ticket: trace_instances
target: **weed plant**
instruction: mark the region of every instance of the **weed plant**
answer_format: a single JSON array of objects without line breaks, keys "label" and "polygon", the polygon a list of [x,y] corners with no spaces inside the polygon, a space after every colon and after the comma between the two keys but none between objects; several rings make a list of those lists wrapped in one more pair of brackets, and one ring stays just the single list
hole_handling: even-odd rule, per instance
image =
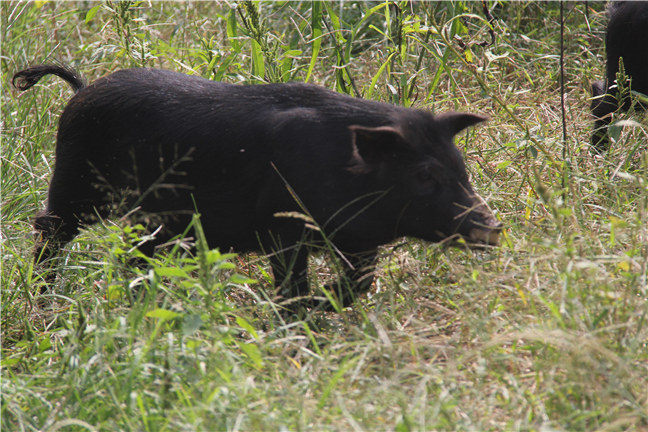
[{"label": "weed plant", "polygon": [[[589,83],[603,75],[604,4],[591,2],[565,4],[564,52],[567,138],[563,141],[560,106],[560,18],[558,2],[487,2],[495,19],[489,23],[477,2],[141,2],[33,2],[0,2],[2,111],[1,220],[2,429],[19,431],[56,430],[638,430],[648,430],[648,124],[642,116],[619,115],[609,154],[590,156]],[[471,252],[407,239],[385,248],[371,294],[341,313],[321,313],[288,322],[278,312],[269,267],[263,257],[207,249],[199,234],[193,252],[182,241],[141,267],[131,265],[148,233],[124,220],[106,220],[84,231],[65,249],[54,288],[45,290],[33,267],[30,218],[42,207],[52,169],[57,120],[72,93],[63,81],[50,76],[24,94],[10,88],[12,74],[28,65],[59,62],[78,68],[90,81],[125,67],[157,67],[239,84],[306,80],[352,95],[440,112],[451,109],[489,114],[490,122],[458,137],[473,183],[507,227],[501,247]],[[322,255],[311,259],[311,274],[323,284],[337,268]]]}]

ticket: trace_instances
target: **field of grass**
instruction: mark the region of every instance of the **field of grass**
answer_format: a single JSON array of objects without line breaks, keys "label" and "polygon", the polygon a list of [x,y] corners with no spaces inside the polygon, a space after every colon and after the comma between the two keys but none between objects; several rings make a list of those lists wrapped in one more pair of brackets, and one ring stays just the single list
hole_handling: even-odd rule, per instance
[{"label": "field of grass", "polygon": [[[480,46],[491,39],[480,3],[334,2],[38,2],[0,3],[2,96],[1,165],[1,428],[8,431],[103,430],[555,430],[648,431],[648,121],[640,115],[620,115],[626,126],[612,128],[616,141],[607,155],[590,156],[589,83],[604,76],[604,4],[592,2],[564,4],[564,40],[566,141],[563,136],[560,96],[560,3],[488,3],[493,12],[494,44]],[[50,76],[23,94],[10,87],[11,75],[25,66],[55,62],[75,66],[90,81],[124,67],[160,67],[238,84],[307,80],[349,94],[439,112],[450,109],[487,114],[491,121],[457,137],[474,185],[507,227],[501,246],[485,251],[451,249],[410,239],[385,247],[372,292],[343,313],[317,313],[299,322],[277,315],[269,266],[262,256],[200,250],[198,259],[180,251],[157,256],[149,267],[128,266],[142,232],[125,221],[109,220],[85,230],[67,246],[55,286],[47,291],[33,269],[31,217],[42,208],[54,162],[54,146],[58,117],[73,93],[64,81]],[[325,254],[311,259],[312,274],[325,281],[333,271]]]}]

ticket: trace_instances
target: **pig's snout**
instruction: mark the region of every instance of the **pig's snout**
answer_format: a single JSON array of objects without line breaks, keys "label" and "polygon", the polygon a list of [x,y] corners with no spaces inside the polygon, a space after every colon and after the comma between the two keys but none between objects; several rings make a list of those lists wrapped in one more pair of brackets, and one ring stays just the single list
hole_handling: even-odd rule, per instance
[{"label": "pig's snout", "polygon": [[468,242],[478,245],[497,245],[499,242],[499,237],[504,225],[497,220],[491,209],[483,198],[477,194],[473,194],[474,203],[469,220],[470,224],[466,238]]},{"label": "pig's snout", "polygon": [[499,222],[497,226],[493,226],[481,228],[476,228],[471,230],[468,237],[469,241],[478,244],[487,245],[491,245],[496,246],[499,242],[499,236],[501,232],[503,227]]}]

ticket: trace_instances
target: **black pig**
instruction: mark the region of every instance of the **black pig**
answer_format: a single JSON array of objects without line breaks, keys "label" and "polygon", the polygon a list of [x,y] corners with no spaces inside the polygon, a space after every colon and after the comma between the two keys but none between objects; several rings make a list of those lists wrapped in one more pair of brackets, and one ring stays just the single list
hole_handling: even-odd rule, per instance
[{"label": "black pig", "polygon": [[[625,95],[620,97],[616,81],[619,70],[619,59],[622,58],[626,76],[631,77],[631,89],[648,95],[648,2],[634,1],[615,1],[610,3],[608,10],[609,19],[606,36],[606,80],[593,83],[592,88],[593,99],[591,108],[594,119],[594,130],[591,143],[594,151],[600,153],[608,150],[610,145],[607,130],[613,113],[618,109],[626,111],[630,106],[630,98]],[[644,109],[648,108],[645,104],[639,103],[638,107]],[[624,83],[625,88],[629,83]]]},{"label": "black pig", "polygon": [[[496,245],[501,226],[482,199],[472,190],[460,152],[453,144],[454,134],[486,118],[472,114],[452,112],[434,116],[427,112],[349,97],[314,85],[296,83],[243,86],[221,83],[165,70],[145,69],[121,70],[86,86],[74,71],[56,66],[37,66],[17,73],[12,82],[23,91],[47,74],[62,76],[76,91],[60,117],[56,149],[56,161],[45,210],[35,217],[34,227],[38,235],[35,256],[37,264],[54,257],[59,249],[77,234],[79,227],[111,214],[130,214],[129,218],[162,227],[146,252],[186,230],[194,211],[199,211],[208,246],[238,251],[261,250],[268,252],[276,283],[285,298],[308,295],[307,258],[309,250],[323,243],[323,231],[347,267],[346,275],[352,283],[336,294],[343,305],[348,305],[353,296],[369,289],[377,247],[405,235],[433,241],[462,236],[468,243]],[[286,215],[307,212],[322,231],[313,230],[303,219]]]}]

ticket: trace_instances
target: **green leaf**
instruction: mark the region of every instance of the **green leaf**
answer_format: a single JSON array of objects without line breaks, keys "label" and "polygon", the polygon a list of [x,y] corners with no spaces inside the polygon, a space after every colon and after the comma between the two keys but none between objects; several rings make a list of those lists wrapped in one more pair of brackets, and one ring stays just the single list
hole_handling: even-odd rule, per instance
[{"label": "green leaf", "polygon": [[318,57],[321,45],[322,31],[322,8],[321,10],[322,2],[320,1],[312,1],[311,14],[312,38],[312,55],[306,77],[304,82],[308,82]]},{"label": "green leaf", "polygon": [[[230,53],[223,61],[222,58],[218,67],[213,72],[213,79],[217,81],[221,81],[225,75],[228,69],[235,59],[235,55]],[[210,70],[214,69],[213,66]]]},{"label": "green leaf", "polygon": [[52,347],[52,344],[50,339],[48,338],[50,337],[44,336],[46,337],[42,337],[39,343],[39,351],[42,352],[47,350]]},{"label": "green leaf", "polygon": [[18,363],[21,360],[18,358],[3,358],[0,364],[4,369],[6,367],[10,367]]},{"label": "green leaf", "polygon": [[387,2],[383,2],[373,7],[365,12],[355,26],[356,30],[360,28],[364,23],[367,19],[368,19],[375,13],[381,9],[387,7],[386,11],[390,10],[387,6],[390,4]]},{"label": "green leaf", "polygon": [[218,56],[214,56],[210,62],[207,67],[207,71],[212,71],[215,67],[216,63],[220,61],[222,57]]},{"label": "green leaf", "polygon": [[159,276],[164,277],[189,277],[185,270],[175,267],[160,267],[155,269],[155,273]]},{"label": "green leaf", "polygon": [[473,63],[473,55],[471,50],[470,49],[466,49],[466,50],[464,53],[465,58],[468,63]]},{"label": "green leaf", "polygon": [[378,80],[382,74],[386,66],[388,65],[392,58],[396,53],[391,53],[387,59],[380,67],[372,79],[368,90],[365,96],[363,97],[366,99],[371,99],[373,92]]},{"label": "green leaf", "polygon": [[262,81],[265,77],[265,67],[264,60],[262,52],[261,47],[257,41],[253,40],[252,39],[251,43],[252,71],[253,75]]},{"label": "green leaf", "polygon": [[97,4],[99,5],[95,6],[92,8],[86,13],[85,22],[87,25],[93,19],[99,10],[101,6],[101,4]]},{"label": "green leaf", "polygon": [[235,38],[238,36],[238,32],[237,21],[235,13],[235,9],[233,7],[230,11],[227,17],[226,32],[229,40],[232,47],[236,52],[240,51],[240,46],[239,41]]},{"label": "green leaf", "polygon": [[504,170],[513,163],[509,160],[506,161],[503,161],[497,164],[496,168],[498,171],[503,170]]},{"label": "green leaf", "polygon": [[181,316],[179,313],[165,309],[159,308],[154,310],[147,313],[146,314],[147,317],[156,318],[162,320],[163,322],[172,320]]},{"label": "green leaf", "polygon": [[118,285],[109,285],[106,290],[106,296],[107,300],[117,300],[122,297],[123,297],[124,293],[124,291],[122,287]]},{"label": "green leaf", "polygon": [[[328,1],[324,1],[323,3],[325,6],[328,14],[330,18],[334,29],[339,31],[341,27],[339,17],[336,15]],[[335,32],[335,37],[337,38],[338,37],[337,32]]]},{"label": "green leaf", "polygon": [[246,320],[244,318],[236,316],[236,320],[237,324],[242,328],[248,332],[254,339],[258,339],[259,338],[257,333],[253,326]]},{"label": "green leaf", "polygon": [[263,365],[263,361],[260,350],[255,344],[251,343],[238,343],[240,348],[247,357],[251,360],[253,364],[256,369],[261,369]]},{"label": "green leaf", "polygon": [[239,274],[234,274],[230,277],[229,281],[230,283],[238,285],[251,284],[258,282],[255,280]]}]

